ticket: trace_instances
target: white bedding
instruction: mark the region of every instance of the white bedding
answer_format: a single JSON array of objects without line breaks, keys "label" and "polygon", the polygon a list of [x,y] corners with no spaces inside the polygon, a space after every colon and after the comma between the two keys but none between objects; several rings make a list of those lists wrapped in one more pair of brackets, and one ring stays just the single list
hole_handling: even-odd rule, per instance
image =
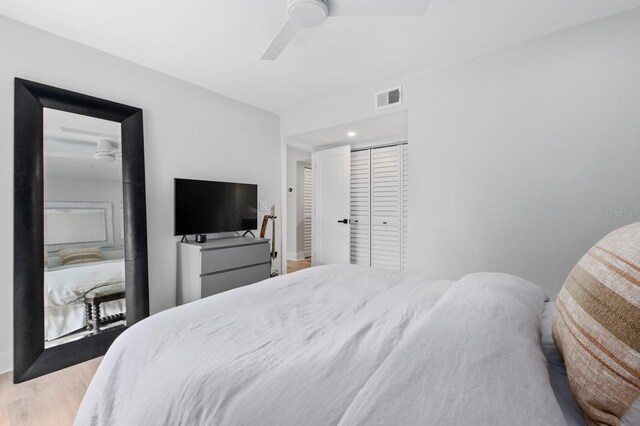
[{"label": "white bedding", "polygon": [[454,283],[346,265],[313,268],[237,289],[157,314],[131,327],[116,340],[102,362],[79,409],[75,425],[286,425],[419,424],[564,425],[564,419],[549,383],[545,360],[540,347],[540,315],[545,297],[541,289],[516,277],[494,274],[474,274]]},{"label": "white bedding", "polygon": [[[86,319],[85,306],[83,302],[79,302],[61,306],[52,306],[45,309],[45,341],[51,341],[65,335],[86,327],[87,324]],[[126,311],[126,304],[125,299],[121,299],[100,304],[102,317],[118,314]]]},{"label": "white bedding", "polygon": [[121,283],[125,281],[124,263],[123,259],[85,263],[59,267],[51,270],[47,270],[45,274],[45,307],[66,305],[80,301],[87,292],[93,289],[113,284]]},{"label": "white bedding", "polygon": [[[45,274],[45,340],[50,341],[69,333],[73,332],[86,326],[85,311],[83,296],[90,290],[112,284],[125,282],[124,259],[103,261],[64,266],[47,270]],[[125,312],[125,303],[124,299],[101,304],[101,310],[102,316],[107,316]]]}]

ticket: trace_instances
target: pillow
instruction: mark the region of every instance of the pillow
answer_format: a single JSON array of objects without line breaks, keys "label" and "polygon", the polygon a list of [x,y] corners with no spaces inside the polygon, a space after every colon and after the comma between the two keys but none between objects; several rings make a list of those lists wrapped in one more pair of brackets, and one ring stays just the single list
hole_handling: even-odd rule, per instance
[{"label": "pillow", "polygon": [[60,258],[62,265],[68,265],[84,263],[91,262],[102,261],[103,259],[99,248],[95,247],[90,248],[64,249],[58,250],[58,255]]},{"label": "pillow", "polygon": [[553,338],[564,358],[571,388],[586,417],[589,424],[628,425],[640,425],[640,223],[635,223],[612,232],[590,249],[570,273],[558,296],[553,323]]},{"label": "pillow", "polygon": [[58,267],[62,265],[61,260],[59,256],[52,256],[47,258],[47,262],[46,266],[48,270]]},{"label": "pillow", "polygon": [[576,401],[569,384],[565,363],[554,342],[552,336],[552,328],[553,316],[555,309],[555,302],[548,302],[543,305],[541,328],[541,337],[542,349],[546,359],[549,372],[551,386],[566,420],[568,426],[584,426],[586,425],[583,413]]}]

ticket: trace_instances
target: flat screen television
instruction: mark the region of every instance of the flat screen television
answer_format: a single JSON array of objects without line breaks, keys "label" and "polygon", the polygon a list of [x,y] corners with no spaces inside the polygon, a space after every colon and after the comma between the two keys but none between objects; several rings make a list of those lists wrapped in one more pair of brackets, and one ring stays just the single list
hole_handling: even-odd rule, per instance
[{"label": "flat screen television", "polygon": [[257,185],[236,183],[184,179],[176,178],[174,186],[174,231],[176,236],[252,230],[257,229]]}]

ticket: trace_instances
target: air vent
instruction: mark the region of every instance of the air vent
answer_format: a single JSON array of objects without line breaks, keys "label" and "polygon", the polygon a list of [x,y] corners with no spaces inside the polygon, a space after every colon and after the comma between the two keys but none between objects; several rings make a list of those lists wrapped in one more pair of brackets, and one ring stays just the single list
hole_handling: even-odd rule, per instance
[{"label": "air vent", "polygon": [[376,93],[375,98],[376,103],[375,109],[378,110],[401,104],[402,102],[401,87],[397,87],[392,89]]}]

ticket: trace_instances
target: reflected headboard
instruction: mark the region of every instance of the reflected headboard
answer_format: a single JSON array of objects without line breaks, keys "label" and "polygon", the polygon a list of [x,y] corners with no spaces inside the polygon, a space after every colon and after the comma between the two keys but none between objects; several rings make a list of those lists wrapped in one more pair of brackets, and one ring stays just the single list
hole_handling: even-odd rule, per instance
[{"label": "reflected headboard", "polygon": [[44,215],[44,240],[48,252],[54,251],[64,248],[102,247],[114,247],[114,228],[112,203],[102,202],[45,202]]}]

